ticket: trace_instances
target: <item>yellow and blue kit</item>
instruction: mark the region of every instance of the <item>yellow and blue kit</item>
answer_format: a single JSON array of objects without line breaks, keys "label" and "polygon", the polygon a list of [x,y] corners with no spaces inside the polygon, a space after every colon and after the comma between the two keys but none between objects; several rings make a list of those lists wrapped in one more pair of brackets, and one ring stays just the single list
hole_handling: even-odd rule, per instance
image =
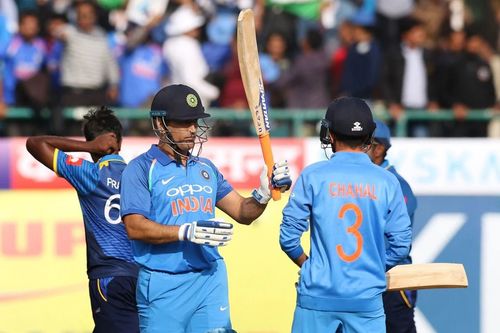
[{"label": "yellow and blue kit", "polygon": [[92,311],[95,324],[94,332],[138,332],[139,328],[135,297],[138,270],[138,266],[134,261],[130,242],[120,216],[120,188],[121,176],[126,164],[122,157],[118,155],[108,155],[101,158],[98,162],[94,163],[68,155],[57,149],[54,153],[53,168],[57,175],[64,178],[74,187],[77,192],[83,216],[87,249],[87,270]]},{"label": "yellow and blue kit", "polygon": [[120,217],[120,187],[121,175],[126,165],[122,157],[118,155],[107,155],[100,159],[96,164],[79,158],[75,158],[57,149],[54,154],[54,170],[58,176],[65,178],[77,191],[83,216],[87,246],[87,272],[90,279],[114,276],[129,276],[136,277],[138,269],[133,259],[130,241]]}]

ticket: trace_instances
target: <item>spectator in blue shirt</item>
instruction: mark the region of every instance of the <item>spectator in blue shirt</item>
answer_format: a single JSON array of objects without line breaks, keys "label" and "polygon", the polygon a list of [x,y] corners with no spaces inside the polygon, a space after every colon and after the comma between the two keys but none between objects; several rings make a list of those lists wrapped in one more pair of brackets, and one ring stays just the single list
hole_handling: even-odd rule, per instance
[{"label": "spectator in blue shirt", "polygon": [[[7,28],[7,20],[5,16],[0,12],[0,71],[1,77],[4,77],[4,59],[5,51],[7,47],[11,37],[10,33]],[[7,111],[7,106],[4,99],[3,88],[3,80],[0,80],[0,136],[5,135],[5,128],[4,119],[6,115]]]},{"label": "spectator in blue shirt", "polygon": [[68,22],[66,16],[63,14],[58,14],[54,13],[48,20],[46,24],[46,28],[47,32],[46,40],[48,53],[47,60],[47,68],[51,77],[52,92],[60,92],[61,88],[60,75],[61,65],[64,49],[64,45],[62,41],[54,37],[56,34],[56,32],[63,28]]},{"label": "spectator in blue shirt", "polygon": [[34,128],[43,129],[48,125],[41,119],[40,110],[48,104],[50,83],[45,73],[43,72],[46,61],[47,53],[45,42],[39,36],[39,21],[35,12],[24,12],[20,14],[19,25],[19,33],[13,36],[7,47],[5,59],[5,70],[3,79],[4,89],[4,98],[7,105],[14,105],[31,107],[35,111]]},{"label": "spectator in blue shirt", "polygon": [[166,78],[168,71],[167,65],[163,58],[161,46],[152,41],[150,31],[144,31],[145,37],[145,41],[136,45],[131,45],[132,37],[131,32],[140,28],[134,30],[128,29],[125,33],[124,38],[114,38],[113,52],[119,64],[121,75],[119,90],[119,104],[124,107],[137,108],[149,105],[154,95],[161,87]]},{"label": "spectator in blue shirt", "polygon": [[16,101],[16,86],[19,81],[27,80],[35,76],[42,68],[45,63],[47,53],[46,46],[42,38],[38,37],[39,31],[39,22],[35,13],[31,12],[25,12],[20,15],[19,29],[19,33],[13,36],[8,44],[5,57],[4,96],[8,105],[13,105],[21,101]]},{"label": "spectator in blue shirt", "polygon": [[11,34],[8,30],[6,17],[1,13],[0,14],[0,58],[3,58],[5,54],[5,51],[11,38]]}]

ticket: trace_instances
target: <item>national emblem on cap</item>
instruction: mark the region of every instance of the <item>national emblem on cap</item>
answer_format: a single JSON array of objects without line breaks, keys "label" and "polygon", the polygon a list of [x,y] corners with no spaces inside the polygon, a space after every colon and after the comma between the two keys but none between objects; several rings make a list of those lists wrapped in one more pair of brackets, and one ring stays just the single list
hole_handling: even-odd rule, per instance
[{"label": "national emblem on cap", "polygon": [[158,91],[154,97],[151,106],[150,117],[162,117],[169,120],[191,120],[209,117],[211,114],[206,113],[198,93],[192,88],[188,86],[180,84],[167,86]]},{"label": "national emblem on cap", "polygon": [[186,98],[187,104],[191,107],[193,108],[197,106],[198,105],[198,101],[197,97],[193,94],[188,94]]}]

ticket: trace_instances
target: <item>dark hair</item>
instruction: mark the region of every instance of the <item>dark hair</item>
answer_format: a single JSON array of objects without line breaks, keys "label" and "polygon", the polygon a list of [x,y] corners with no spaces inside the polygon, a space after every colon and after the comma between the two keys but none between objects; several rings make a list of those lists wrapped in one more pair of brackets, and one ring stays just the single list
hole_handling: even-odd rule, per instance
[{"label": "dark hair", "polygon": [[98,136],[102,134],[109,133],[115,133],[118,141],[120,143],[122,139],[122,131],[123,129],[121,124],[117,117],[114,115],[113,111],[105,106],[101,106],[100,108],[91,109],[84,117],[83,126],[83,133],[87,141],[92,141]]},{"label": "dark hair", "polygon": [[423,27],[424,25],[422,21],[414,17],[408,16],[409,17],[405,17],[400,20],[399,25],[400,33],[403,35],[410,31],[411,30],[416,27]]},{"label": "dark hair", "polygon": [[83,5],[88,5],[93,8],[94,12],[97,13],[98,7],[95,1],[89,0],[76,0],[75,2],[74,0],[73,7],[76,9]]},{"label": "dark hair", "polygon": [[33,17],[37,19],[38,23],[40,20],[37,12],[33,10],[26,10],[24,11],[23,11],[19,14],[18,23],[21,24],[25,18],[29,17]]},{"label": "dark hair", "polygon": [[314,50],[319,50],[322,48],[323,44],[323,36],[319,30],[312,28],[314,29],[309,29],[306,33],[306,40],[309,46]]},{"label": "dark hair", "polygon": [[480,27],[478,25],[472,24],[467,26],[466,26],[464,30],[466,35],[467,40],[468,39],[475,36],[479,36],[479,37],[483,38]]},{"label": "dark hair", "polygon": [[62,13],[53,12],[49,15],[48,20],[59,20],[63,21],[67,23],[68,22],[68,18],[67,18],[66,14]]}]

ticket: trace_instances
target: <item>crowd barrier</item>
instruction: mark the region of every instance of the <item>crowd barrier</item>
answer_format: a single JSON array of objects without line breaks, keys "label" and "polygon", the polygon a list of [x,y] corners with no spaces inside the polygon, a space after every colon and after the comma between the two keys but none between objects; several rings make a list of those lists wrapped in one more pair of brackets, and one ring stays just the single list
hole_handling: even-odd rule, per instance
[{"label": "crowd barrier", "polygon": [[[305,123],[314,124],[323,118],[325,114],[325,110],[321,109],[278,109],[274,108],[270,110],[273,127],[272,135],[282,137],[303,137],[308,134],[305,130],[306,128]],[[395,134],[399,137],[408,137],[408,123],[412,121],[428,122],[437,121],[452,121],[454,117],[452,110],[441,110],[430,112],[426,110],[407,110],[397,121],[395,127]],[[211,119],[214,121],[226,121],[235,122],[246,121],[251,128],[251,113],[244,110],[217,108],[210,108]],[[133,108],[113,108],[120,119],[137,120],[148,119],[150,110]],[[465,119],[467,121],[477,121],[488,122],[493,119],[500,119],[500,112],[488,109],[482,110],[470,110]],[[7,119],[17,120],[28,119],[33,116],[33,111],[28,108],[20,108],[14,107],[8,109],[7,115]],[[66,119],[81,120],[84,114],[88,111],[88,107],[78,107],[76,108],[67,108],[63,109],[63,115]],[[376,118],[383,120],[390,119],[387,109],[378,102],[372,108]],[[51,111],[47,109],[42,113],[45,117],[49,117]],[[253,127],[250,132],[253,133]]]}]

